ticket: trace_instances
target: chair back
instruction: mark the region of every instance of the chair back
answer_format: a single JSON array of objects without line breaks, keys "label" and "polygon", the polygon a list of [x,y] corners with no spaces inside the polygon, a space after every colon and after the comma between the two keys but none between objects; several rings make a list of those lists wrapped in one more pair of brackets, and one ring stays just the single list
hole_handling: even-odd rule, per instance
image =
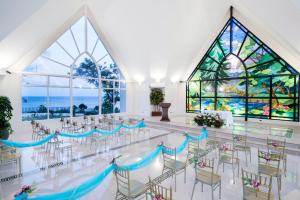
[{"label": "chair back", "polygon": [[219,151],[219,157],[221,157],[223,155],[229,156],[233,158],[234,158],[234,153],[235,151],[232,144],[227,143],[223,143],[225,144],[220,145],[218,149]]},{"label": "chair back", "polygon": [[282,159],[282,155],[281,153],[265,151],[258,149],[258,164],[262,166],[266,166],[271,167],[276,169],[276,175],[278,175],[280,171],[280,164]]},{"label": "chair back", "polygon": [[162,186],[158,184],[153,181],[152,182],[150,176],[149,179],[149,188],[150,192],[151,200],[157,199],[172,200],[172,187],[168,188]]},{"label": "chair back", "polygon": [[198,159],[195,166],[195,171],[196,177],[201,177],[206,179],[210,181],[210,183],[213,183],[214,171],[214,159],[200,158],[202,159]]},{"label": "chair back", "polygon": [[278,140],[267,138],[267,147],[269,152],[276,152],[280,153],[285,154],[285,152],[286,140],[280,141],[282,140]]},{"label": "chair back", "polygon": [[258,192],[266,193],[267,195],[267,199],[265,200],[270,200],[271,198],[272,180],[272,176],[268,176],[260,175],[250,172],[246,171],[243,169],[242,170],[242,174],[243,192],[243,199],[247,199],[247,197],[248,195],[253,197],[254,196],[258,197]]},{"label": "chair back", "polygon": [[117,186],[117,191],[118,191],[124,195],[129,197],[130,195],[131,197],[130,190],[130,174],[128,170],[114,170],[114,174],[116,178]]},{"label": "chair back", "polygon": [[247,146],[247,135],[233,134],[232,135],[233,143],[233,147],[237,146],[237,145],[241,146],[245,146],[243,147]]},{"label": "chair back", "polygon": [[[176,148],[173,148],[165,147],[165,151],[164,151],[162,152],[163,158],[163,162],[164,166],[171,166],[175,163],[176,164],[177,157],[176,152]],[[173,155],[168,155],[170,154],[165,153],[166,150],[168,152],[172,152]]]}]

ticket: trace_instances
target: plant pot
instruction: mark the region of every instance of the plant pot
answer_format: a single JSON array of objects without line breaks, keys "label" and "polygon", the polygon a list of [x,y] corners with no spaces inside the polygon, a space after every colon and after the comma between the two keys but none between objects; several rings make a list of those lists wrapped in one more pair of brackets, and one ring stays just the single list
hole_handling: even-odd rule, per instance
[{"label": "plant pot", "polygon": [[161,116],[162,114],[162,112],[160,111],[152,111],[151,115],[154,116]]},{"label": "plant pot", "polygon": [[7,140],[9,137],[9,130],[6,128],[2,129],[0,129],[0,139]]}]

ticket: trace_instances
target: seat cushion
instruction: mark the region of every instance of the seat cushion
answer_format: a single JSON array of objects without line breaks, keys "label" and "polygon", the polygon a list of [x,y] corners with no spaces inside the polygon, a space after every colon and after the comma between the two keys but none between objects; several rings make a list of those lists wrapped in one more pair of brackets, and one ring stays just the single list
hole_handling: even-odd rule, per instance
[{"label": "seat cushion", "polygon": [[219,175],[205,170],[201,170],[197,172],[196,180],[197,179],[199,181],[208,185],[214,185],[218,183],[219,181],[220,183],[221,177]]},{"label": "seat cushion", "polygon": [[[256,191],[254,188],[246,187],[244,189],[244,195],[243,193],[244,198],[242,199],[249,200],[269,200],[268,197],[268,193],[263,191]],[[274,198],[274,196],[271,192],[270,196],[270,200],[273,200]]]},{"label": "seat cushion", "polygon": [[164,163],[164,167],[177,171],[179,171],[185,168],[186,167],[186,163],[185,163],[181,161],[175,160],[177,161],[173,160],[169,160]]},{"label": "seat cushion", "polygon": [[238,158],[233,158],[231,157],[233,156],[224,154],[220,156],[219,161],[222,163],[232,164],[236,164],[240,161],[239,160]]},{"label": "seat cushion", "polygon": [[[130,180],[130,194],[131,194],[130,196],[134,198],[139,196],[143,194],[144,194],[147,189],[146,185],[139,181],[135,180]],[[128,191],[125,189],[121,187],[120,186],[120,191],[123,195],[128,196],[129,196]]]},{"label": "seat cushion", "polygon": [[274,177],[281,175],[282,172],[280,168],[277,172],[277,168],[266,164],[260,164],[259,163],[258,168],[259,173],[271,176],[276,176]]}]

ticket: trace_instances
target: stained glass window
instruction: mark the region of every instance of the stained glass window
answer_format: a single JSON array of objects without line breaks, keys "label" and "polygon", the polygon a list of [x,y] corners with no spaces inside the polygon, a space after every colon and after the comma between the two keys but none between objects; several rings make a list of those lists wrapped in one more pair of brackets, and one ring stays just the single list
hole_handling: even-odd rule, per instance
[{"label": "stained glass window", "polygon": [[228,20],[225,26],[199,63],[187,82],[187,104],[186,108],[187,112],[196,112],[200,110],[223,110],[230,111],[236,116],[243,116],[247,118],[278,119],[282,120],[299,121],[299,105],[298,101],[299,95],[299,73],[285,61],[260,40],[236,19],[233,17]]}]

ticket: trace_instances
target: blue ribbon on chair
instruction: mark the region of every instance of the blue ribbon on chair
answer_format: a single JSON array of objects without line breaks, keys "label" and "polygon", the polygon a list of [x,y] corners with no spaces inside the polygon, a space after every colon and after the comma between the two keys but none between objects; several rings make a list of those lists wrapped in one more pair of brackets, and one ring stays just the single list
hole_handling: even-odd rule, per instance
[{"label": "blue ribbon on chair", "polygon": [[144,120],[141,121],[134,125],[130,125],[122,124],[122,127],[127,129],[142,128],[146,127]]},{"label": "blue ribbon on chair", "polygon": [[[160,145],[151,152],[146,156],[140,160],[134,163],[126,165],[118,165],[114,162],[103,171],[92,178],[88,180],[79,186],[74,188],[69,189],[65,191],[58,193],[37,196],[28,198],[27,196],[16,196],[14,200],[50,200],[54,199],[59,200],[70,200],[77,199],[85,195],[94,189],[114,170],[127,170],[132,171],[146,166],[150,164],[155,158],[159,156],[162,151],[167,151],[165,152],[172,155],[174,152],[169,151],[167,147]],[[197,139],[201,140],[208,137],[207,130],[202,130],[202,134],[198,137],[187,135],[183,142],[180,146],[176,148],[176,153],[181,153],[186,147],[190,139]],[[52,134],[42,140],[48,139],[49,141],[52,137],[56,137]]]},{"label": "blue ribbon on chair", "polygon": [[75,134],[73,134],[61,132],[58,134],[60,136],[74,138],[88,137],[89,136],[95,132],[94,128],[93,130],[91,130],[87,132]]},{"label": "blue ribbon on chair", "polygon": [[108,135],[112,135],[120,131],[121,127],[122,129],[122,124],[118,126],[112,130],[103,130],[97,129],[93,130],[96,132],[94,133],[97,133],[108,136]]},{"label": "blue ribbon on chair", "polygon": [[201,131],[201,134],[197,136],[193,136],[189,134],[187,136],[192,140],[198,140],[202,141],[204,139],[208,138],[208,133],[207,129],[203,128]]},{"label": "blue ribbon on chair", "polygon": [[[80,186],[73,188],[67,190],[63,192],[45,195],[38,196],[34,197],[26,198],[29,200],[70,200],[77,199],[85,195],[94,189],[99,185],[100,185],[103,180],[115,169],[114,165],[111,165],[108,167],[103,171],[94,177],[81,184]],[[17,200],[16,197],[15,200]]]},{"label": "blue ribbon on chair", "polygon": [[158,156],[159,156],[162,150],[163,146],[160,145],[154,150],[142,159],[133,164],[125,165],[120,166],[114,163],[115,169],[116,170],[127,170],[131,171],[136,170],[140,168],[144,167],[148,165]]},{"label": "blue ribbon on chair", "polygon": [[50,134],[50,135],[38,141],[32,142],[23,143],[10,141],[11,140],[1,140],[1,142],[7,146],[19,148],[23,148],[28,147],[38,146],[43,144],[47,142],[52,139],[52,138],[56,136],[54,134]]}]

